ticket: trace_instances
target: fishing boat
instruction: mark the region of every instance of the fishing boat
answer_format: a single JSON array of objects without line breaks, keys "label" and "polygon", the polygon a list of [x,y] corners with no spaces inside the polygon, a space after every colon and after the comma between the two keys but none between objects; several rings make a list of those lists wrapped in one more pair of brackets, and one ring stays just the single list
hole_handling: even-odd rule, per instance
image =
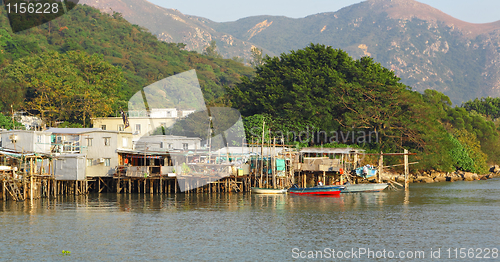
[{"label": "fishing boat", "polygon": [[287,192],[287,189],[279,189],[267,188],[251,187],[251,191],[252,193],[261,194],[282,194]]},{"label": "fishing boat", "polygon": [[385,183],[365,183],[363,184],[348,184],[342,185],[346,188],[340,192],[343,193],[351,193],[370,192],[378,192],[383,190],[388,187],[389,184]]},{"label": "fishing boat", "polygon": [[290,194],[307,195],[337,195],[346,187],[342,186],[320,185],[312,187],[306,188],[300,188],[295,185],[294,185],[289,189],[288,190]]}]

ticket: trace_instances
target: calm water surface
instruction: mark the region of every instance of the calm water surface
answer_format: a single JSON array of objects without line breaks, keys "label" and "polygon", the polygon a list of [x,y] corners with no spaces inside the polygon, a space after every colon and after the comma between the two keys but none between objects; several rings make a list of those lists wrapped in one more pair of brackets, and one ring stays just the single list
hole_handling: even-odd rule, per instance
[{"label": "calm water surface", "polygon": [[[21,261],[134,261],[140,260],[173,261],[270,261],[315,260],[299,257],[311,255],[318,260],[335,261],[371,261],[385,249],[385,257],[381,261],[415,260],[420,261],[472,261],[485,256],[497,261],[493,248],[500,248],[500,229],[498,222],[500,215],[500,178],[485,181],[425,184],[412,184],[409,192],[401,191],[387,191],[378,193],[344,194],[338,197],[282,196],[241,194],[157,195],[98,194],[79,197],[68,197],[49,200],[43,199],[31,203],[0,202],[0,260]],[[358,253],[351,259],[331,258],[331,251],[357,251],[363,248],[374,252],[370,258]],[[424,258],[403,259],[397,258],[402,250],[404,256],[414,251],[424,251]],[[460,259],[460,247],[467,252],[473,249],[472,257]],[[440,249],[440,258],[430,258],[431,252]],[[62,250],[71,251],[70,255],[62,256]],[[389,260],[389,251],[393,252],[394,258]]]}]

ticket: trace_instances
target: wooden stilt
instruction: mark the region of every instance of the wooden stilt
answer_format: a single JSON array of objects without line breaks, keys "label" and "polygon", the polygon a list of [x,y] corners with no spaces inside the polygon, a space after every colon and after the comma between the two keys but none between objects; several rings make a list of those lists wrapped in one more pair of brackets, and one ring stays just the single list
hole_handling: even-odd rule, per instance
[{"label": "wooden stilt", "polygon": [[382,172],[383,168],[383,154],[381,150],[380,154],[378,166],[378,172],[377,179],[377,183],[380,183],[381,181]]},{"label": "wooden stilt", "polygon": [[409,172],[408,155],[408,151],[406,148],[404,151],[404,168],[405,186],[405,190],[408,190],[409,188]]},{"label": "wooden stilt", "polygon": [[2,197],[3,201],[6,201],[6,193],[5,191],[6,185],[5,181],[3,181],[2,192]]}]

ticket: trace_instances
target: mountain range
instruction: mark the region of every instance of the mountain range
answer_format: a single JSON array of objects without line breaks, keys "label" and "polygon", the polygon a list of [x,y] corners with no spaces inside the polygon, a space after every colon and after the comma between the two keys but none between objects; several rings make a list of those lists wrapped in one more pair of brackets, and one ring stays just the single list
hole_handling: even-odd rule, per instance
[{"label": "mountain range", "polygon": [[83,0],[79,3],[90,5],[108,13],[119,12],[130,22],[146,28],[163,41],[187,44],[186,49],[201,52],[212,40],[216,41],[220,53],[227,58],[237,57],[250,59],[250,51],[253,46],[263,49],[264,53],[272,56],[303,48],[312,43],[320,43],[345,50],[356,59],[365,56],[369,56],[382,65],[395,71],[405,84],[420,92],[426,89],[435,89],[448,95],[454,104],[459,105],[464,102],[477,97],[500,97],[500,21],[483,24],[473,24],[456,19],[428,5],[412,0],[370,0],[349,6],[334,12],[321,13],[297,19],[280,16],[258,16],[243,18],[233,22],[215,22],[205,18],[183,14],[178,10],[159,7],[145,0]]}]

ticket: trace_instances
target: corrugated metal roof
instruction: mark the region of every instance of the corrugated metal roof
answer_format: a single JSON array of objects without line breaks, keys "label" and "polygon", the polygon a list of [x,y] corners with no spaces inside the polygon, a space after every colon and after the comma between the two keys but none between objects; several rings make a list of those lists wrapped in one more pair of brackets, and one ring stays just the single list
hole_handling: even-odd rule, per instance
[{"label": "corrugated metal roof", "polygon": [[335,154],[345,154],[360,153],[365,151],[366,150],[355,148],[316,148],[311,147],[307,148],[302,148],[300,151],[300,153],[316,153]]},{"label": "corrugated metal roof", "polygon": [[49,128],[49,129],[45,131],[50,132],[57,134],[80,134],[95,131],[101,131],[101,129],[99,128]]}]

